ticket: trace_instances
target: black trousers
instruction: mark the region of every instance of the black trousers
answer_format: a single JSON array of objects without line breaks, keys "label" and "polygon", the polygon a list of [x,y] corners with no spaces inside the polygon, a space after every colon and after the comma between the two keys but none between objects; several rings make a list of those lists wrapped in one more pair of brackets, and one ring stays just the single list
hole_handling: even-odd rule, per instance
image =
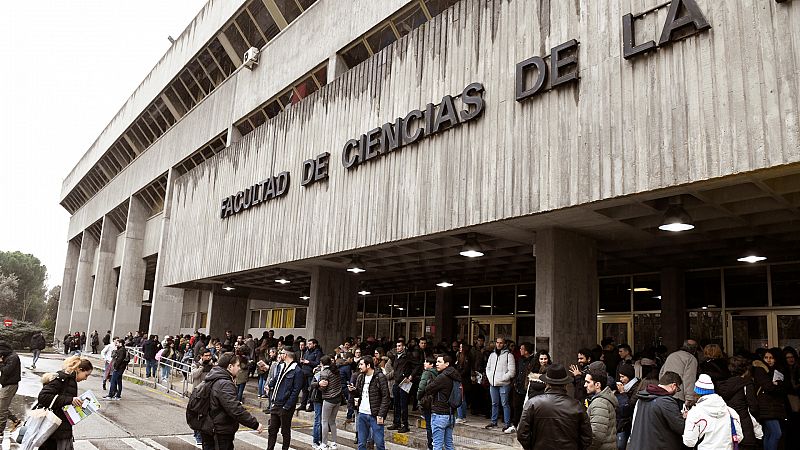
[{"label": "black trousers", "polygon": [[203,445],[202,446],[203,450],[233,450],[234,446],[233,444],[235,436],[234,434],[215,434],[217,435],[201,433]]},{"label": "black trousers", "polygon": [[513,425],[518,426],[521,416],[523,410],[525,394],[518,394],[512,385],[511,390],[511,401],[512,423]]},{"label": "black trousers", "polygon": [[274,406],[270,411],[269,425],[268,430],[268,445],[267,450],[274,450],[279,429],[283,438],[282,447],[283,450],[289,450],[291,438],[291,422],[294,414],[293,410],[287,410],[279,406]]}]

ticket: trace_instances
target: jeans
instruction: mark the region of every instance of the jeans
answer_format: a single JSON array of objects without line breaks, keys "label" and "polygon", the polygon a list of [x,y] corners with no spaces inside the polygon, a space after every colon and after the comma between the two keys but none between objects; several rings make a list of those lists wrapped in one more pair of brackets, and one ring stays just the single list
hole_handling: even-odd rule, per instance
[{"label": "jeans", "polygon": [[264,387],[266,383],[267,378],[267,374],[260,374],[258,378],[258,395],[261,396],[265,395],[264,391]]},{"label": "jeans", "polygon": [[157,360],[153,359],[149,359],[147,360],[146,361],[146,377],[150,377],[152,372],[152,376],[157,376],[157,368],[158,364]]},{"label": "jeans", "polygon": [[376,450],[385,450],[384,433],[384,426],[377,423],[377,418],[369,414],[359,413],[357,419],[358,441],[358,450],[366,450],[366,443],[370,436],[370,430],[372,433],[372,437],[374,441]]},{"label": "jeans", "polygon": [[617,435],[617,449],[620,450],[625,450],[627,446],[627,442],[629,437],[629,433],[624,431],[622,432],[618,432]]},{"label": "jeans", "polygon": [[454,450],[453,437],[454,420],[452,415],[442,415],[433,413],[432,418],[433,448],[439,450],[439,449]]},{"label": "jeans", "polygon": [[247,383],[241,383],[243,384],[238,384],[236,385],[237,391],[237,397],[236,397],[239,402],[243,402],[243,395],[245,390],[246,384]]},{"label": "jeans", "polygon": [[408,425],[408,404],[409,394],[401,388],[398,383],[393,386],[394,406],[394,412],[393,425],[407,427]]},{"label": "jeans", "polygon": [[202,433],[202,445],[203,450],[233,450],[234,448],[233,442],[235,437],[234,434],[227,435],[225,434],[217,434],[215,435]]},{"label": "jeans", "polygon": [[335,402],[325,401],[321,402],[322,414],[322,424],[321,431],[323,444],[328,444],[329,440],[335,444],[337,440],[337,434],[336,419],[340,405],[338,398],[333,401]]},{"label": "jeans", "polygon": [[432,426],[431,422],[432,418],[432,415],[430,411],[423,411],[423,415],[425,419],[426,423],[427,447],[429,450],[434,448],[433,447]]},{"label": "jeans", "polygon": [[168,379],[171,373],[171,366],[165,364],[161,366],[161,380]]},{"label": "jeans", "polygon": [[279,429],[283,438],[282,447],[283,450],[289,450],[291,441],[291,423],[294,412],[293,410],[287,410],[281,406],[274,406],[270,411],[269,425],[268,430],[268,445],[267,450],[274,450]]},{"label": "jeans", "polygon": [[490,386],[490,393],[492,404],[491,423],[496,424],[498,423],[499,407],[502,404],[504,420],[506,427],[510,426],[511,417],[509,403],[509,398],[510,386],[506,385],[507,386]]},{"label": "jeans", "polygon": [[780,439],[782,434],[779,420],[771,419],[769,420],[764,420],[762,424],[764,437],[763,438],[763,442],[764,450],[777,450]]},{"label": "jeans", "polygon": [[109,390],[108,396],[120,398],[121,396],[122,388],[123,370],[113,370],[111,378],[111,384]]},{"label": "jeans", "polygon": [[6,423],[9,418],[16,421],[16,417],[10,412],[9,408],[18,388],[17,383],[12,385],[7,385],[0,388],[0,440],[2,439],[3,433],[6,427]]},{"label": "jeans", "polygon": [[462,404],[457,408],[457,418],[464,419],[466,419],[467,415],[467,408],[468,408],[467,404],[466,397],[462,400]]},{"label": "jeans", "polygon": [[312,433],[313,443],[318,444],[321,442],[321,434],[322,428],[321,424],[322,414],[322,403],[312,402],[314,410],[314,417],[313,428]]},{"label": "jeans", "polygon": [[35,367],[38,360],[40,356],[41,350],[37,349],[34,349],[33,352],[33,358],[32,367]]},{"label": "jeans", "polygon": [[203,440],[202,439],[202,435],[200,431],[195,430],[194,432],[195,442],[199,444],[202,444]]}]

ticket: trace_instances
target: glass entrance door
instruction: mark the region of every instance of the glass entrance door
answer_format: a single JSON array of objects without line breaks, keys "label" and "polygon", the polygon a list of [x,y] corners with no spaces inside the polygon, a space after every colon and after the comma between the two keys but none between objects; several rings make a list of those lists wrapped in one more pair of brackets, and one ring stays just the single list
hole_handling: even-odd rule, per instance
[{"label": "glass entrance door", "polygon": [[473,342],[477,336],[481,335],[485,336],[487,342],[493,342],[490,340],[500,337],[507,339],[515,340],[516,332],[516,320],[512,317],[472,317],[472,323],[470,341]]},{"label": "glass entrance door", "polygon": [[626,343],[633,347],[633,327],[632,318],[629,316],[616,317],[612,316],[598,316],[598,333],[597,342],[601,342],[606,338],[613,338],[616,344]]},{"label": "glass entrance door", "polygon": [[775,332],[777,340],[777,346],[783,348],[786,346],[791,346],[795,348],[800,348],[800,311],[775,311],[775,324],[776,328]]},{"label": "glass entrance door", "polygon": [[735,354],[743,352],[754,352],[759,348],[769,348],[771,340],[770,325],[770,313],[766,312],[743,312],[739,313],[728,313],[728,344],[727,348],[729,354]]}]

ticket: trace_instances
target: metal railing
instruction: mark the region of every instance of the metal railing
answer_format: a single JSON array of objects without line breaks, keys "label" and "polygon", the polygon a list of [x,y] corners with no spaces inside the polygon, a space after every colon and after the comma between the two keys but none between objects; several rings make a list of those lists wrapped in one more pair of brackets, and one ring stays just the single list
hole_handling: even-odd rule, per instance
[{"label": "metal railing", "polygon": [[[176,393],[185,397],[189,396],[191,392],[191,382],[190,375],[192,370],[192,366],[183,362],[162,358],[156,362],[155,371],[155,381],[156,387],[162,387],[168,392]],[[141,347],[125,347],[130,354],[130,362],[126,369],[128,371],[142,379],[147,379],[147,362],[144,357]]]}]

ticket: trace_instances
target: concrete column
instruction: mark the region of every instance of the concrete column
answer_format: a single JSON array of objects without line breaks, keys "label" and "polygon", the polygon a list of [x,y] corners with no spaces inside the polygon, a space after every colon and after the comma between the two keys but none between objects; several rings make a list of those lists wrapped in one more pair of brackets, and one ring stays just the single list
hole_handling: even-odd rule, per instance
[{"label": "concrete column", "polygon": [[108,215],[103,220],[98,256],[97,267],[87,329],[86,333],[88,337],[95,329],[101,334],[112,327],[114,308],[116,301],[116,276],[114,270],[114,260],[117,238],[119,234],[119,230],[110,219]]},{"label": "concrete column", "polygon": [[591,347],[596,344],[597,332],[597,274],[596,251],[593,241],[575,233],[563,229],[551,228],[536,232],[536,315],[535,319],[536,347],[544,347],[549,350],[554,361],[562,364],[573,361],[575,352],[582,347]]},{"label": "concrete column", "polygon": [[149,324],[149,334],[155,334],[162,336],[175,332],[175,324],[180,324],[184,299],[184,289],[167,287],[163,285],[163,274],[165,270],[163,262],[167,259],[163,256],[170,236],[170,221],[174,181],[177,175],[173,168],[169,173],[168,177],[164,208],[162,216],[160,244],[155,277],[153,299]]},{"label": "concrete column", "polygon": [[80,249],[80,245],[73,241],[69,241],[61,290],[55,328],[55,338],[60,340],[70,331],[70,325],[76,281],[77,268],[79,261]]},{"label": "concrete column", "polygon": [[248,312],[248,299],[245,297],[238,297],[223,294],[212,291],[209,297],[208,318],[208,335],[216,338],[224,339],[226,330],[231,330],[234,335],[243,335],[245,330],[245,323]]},{"label": "concrete column", "polygon": [[671,350],[679,348],[688,335],[688,319],[686,311],[685,282],[684,274],[683,270],[676,268],[666,268],[661,271],[661,316],[663,343]]},{"label": "concrete column", "polygon": [[358,306],[356,289],[358,284],[351,280],[351,276],[343,270],[319,267],[314,267],[311,272],[310,296],[306,327],[307,331],[307,338],[316,338],[325,351],[329,351],[342,343],[348,337],[358,335],[357,324],[357,312]]},{"label": "concrete column", "polygon": [[91,307],[93,285],[93,280],[92,275],[94,264],[94,259],[98,244],[94,237],[89,233],[84,230],[83,234],[76,273],[76,278],[71,317],[69,327],[71,333],[85,331],[88,327],[89,312]]},{"label": "concrete column", "polygon": [[434,322],[437,337],[436,342],[446,339],[450,342],[454,337],[454,325],[453,302],[452,298],[453,294],[453,287],[443,288],[437,286],[436,291],[435,317]]},{"label": "concrete column", "polygon": [[348,68],[342,57],[337,53],[335,53],[329,57],[327,69],[327,83],[329,84],[333,81],[339,76],[348,70]]},{"label": "concrete column", "polygon": [[146,266],[143,256],[145,225],[149,212],[148,208],[141,200],[134,196],[130,198],[125,236],[122,252],[122,257],[112,331],[113,336],[121,336],[133,331],[138,331],[141,316]]}]

